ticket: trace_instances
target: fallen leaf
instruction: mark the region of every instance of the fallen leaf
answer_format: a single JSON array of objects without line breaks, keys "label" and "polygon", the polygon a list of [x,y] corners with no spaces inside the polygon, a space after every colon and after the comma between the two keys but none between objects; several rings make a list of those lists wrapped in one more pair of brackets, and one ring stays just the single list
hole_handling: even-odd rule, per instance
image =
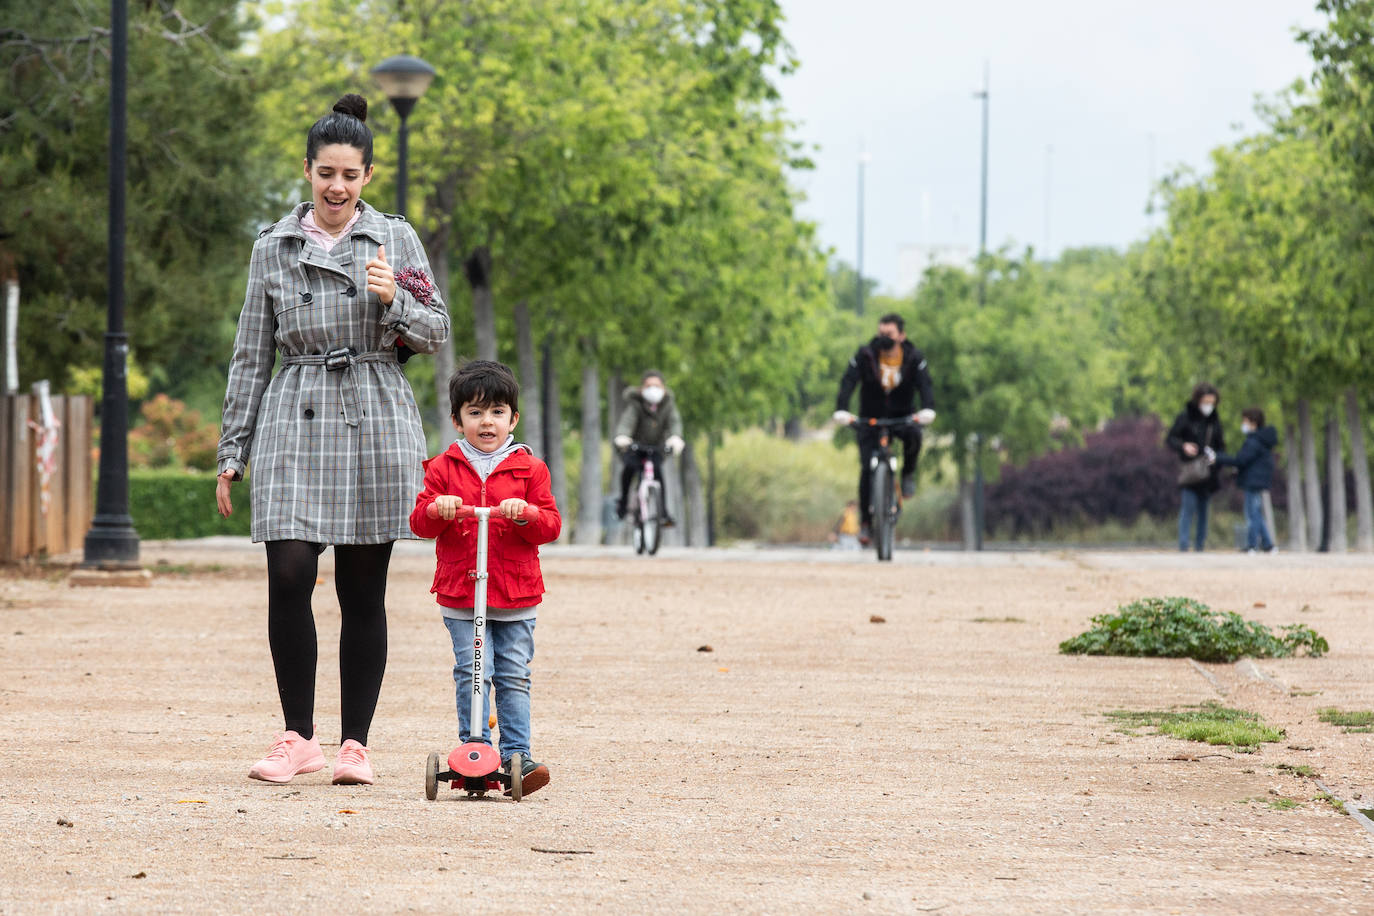
[{"label": "fallen leaf", "polygon": [[340,809],[337,813],[342,814],[346,814],[351,815],[357,813],[357,811],[352,809]]},{"label": "fallen leaf", "polygon": [[720,667],[717,671],[724,673],[729,671],[729,667]]},{"label": "fallen leaf", "polygon": [[74,823],[68,819],[64,817],[58,817],[57,822],[56,822],[58,826],[62,826],[70,828],[74,826]]},{"label": "fallen leaf", "polygon": [[147,877],[146,872],[141,871],[131,876],[134,879],[143,879]]},{"label": "fallen leaf", "polygon": [[1263,608],[1267,607],[1266,603],[1261,601],[1256,601],[1253,605],[1254,608]]},{"label": "fallen leaf", "polygon": [[870,616],[870,623],[878,624],[887,622],[886,621],[885,617],[875,614]]},{"label": "fallen leaf", "polygon": [[207,802],[203,800],[187,799],[183,799],[176,802],[178,804],[207,804]]},{"label": "fallen leaf", "polygon": [[714,651],[712,646],[708,644],[703,644],[705,645],[700,646],[696,651],[704,653],[709,653]]}]

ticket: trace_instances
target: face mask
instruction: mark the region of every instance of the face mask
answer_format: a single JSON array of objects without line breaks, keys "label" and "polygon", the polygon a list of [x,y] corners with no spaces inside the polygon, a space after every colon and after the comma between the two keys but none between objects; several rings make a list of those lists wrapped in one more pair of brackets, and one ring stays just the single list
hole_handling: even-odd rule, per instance
[{"label": "face mask", "polygon": [[657,405],[662,401],[665,395],[665,388],[656,385],[645,387],[642,391],[642,397],[649,405]]},{"label": "face mask", "polygon": [[1206,417],[1211,416],[1214,410],[1215,405],[1211,404],[1199,404],[1199,409],[1203,416]]},{"label": "face mask", "polygon": [[1250,434],[1254,431],[1254,427],[1248,423],[1242,423],[1241,428],[1242,433],[1246,435]]},{"label": "face mask", "polygon": [[896,340],[880,335],[874,339],[874,344],[877,349],[884,352],[890,350],[896,344]]}]

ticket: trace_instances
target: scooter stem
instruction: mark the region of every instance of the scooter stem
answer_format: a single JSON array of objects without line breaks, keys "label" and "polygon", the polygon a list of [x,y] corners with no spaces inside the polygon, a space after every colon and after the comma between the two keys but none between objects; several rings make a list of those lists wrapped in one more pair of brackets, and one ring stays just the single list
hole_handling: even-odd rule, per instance
[{"label": "scooter stem", "polygon": [[478,741],[486,719],[484,705],[485,632],[488,578],[488,524],[492,509],[488,507],[474,507],[473,511],[478,527],[476,568],[472,575],[476,579],[473,610],[474,618],[472,683],[468,742]]}]

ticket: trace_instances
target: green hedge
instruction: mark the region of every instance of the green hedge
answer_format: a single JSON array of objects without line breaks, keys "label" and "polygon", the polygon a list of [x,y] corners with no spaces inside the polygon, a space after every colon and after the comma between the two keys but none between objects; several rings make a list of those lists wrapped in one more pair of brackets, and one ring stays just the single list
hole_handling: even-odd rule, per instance
[{"label": "green hedge", "polygon": [[215,476],[213,472],[186,472],[174,470],[131,469],[129,474],[130,512],[139,537],[148,540],[197,538],[214,535],[248,535],[250,531],[250,512],[248,487],[240,483],[234,486],[235,512],[227,519],[220,517],[215,504]]}]

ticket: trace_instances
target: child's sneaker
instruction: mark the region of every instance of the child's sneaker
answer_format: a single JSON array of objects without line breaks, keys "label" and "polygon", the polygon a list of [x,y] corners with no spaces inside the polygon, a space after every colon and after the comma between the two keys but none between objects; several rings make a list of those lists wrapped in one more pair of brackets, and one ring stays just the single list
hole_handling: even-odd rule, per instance
[{"label": "child's sneaker", "polygon": [[265,757],[259,761],[250,769],[248,777],[277,784],[289,783],[295,775],[316,772],[324,767],[325,760],[316,736],[305,740],[297,731],[289,730],[277,736]]},{"label": "child's sneaker", "polygon": [[350,785],[355,784],[370,785],[374,783],[374,774],[368,758],[369,749],[353,739],[347,739],[341,746],[334,766],[332,783],[336,785]]},{"label": "child's sneaker", "polygon": [[[530,759],[522,759],[522,778],[521,783],[522,795],[528,795],[547,785],[550,780],[549,770],[546,766]],[[509,775],[511,762],[509,758],[503,763],[503,768]],[[508,788],[504,794],[508,796],[512,793]]]}]

